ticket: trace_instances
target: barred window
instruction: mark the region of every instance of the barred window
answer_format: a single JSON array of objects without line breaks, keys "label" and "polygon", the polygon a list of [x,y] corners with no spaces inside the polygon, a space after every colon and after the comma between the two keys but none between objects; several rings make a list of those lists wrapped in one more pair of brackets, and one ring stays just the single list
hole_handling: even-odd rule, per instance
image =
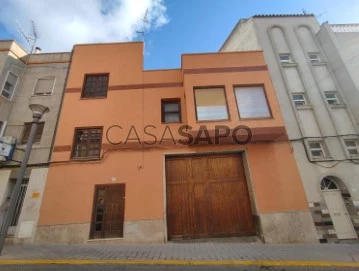
[{"label": "barred window", "polygon": [[75,158],[82,158],[86,157],[95,158],[100,156],[101,146],[102,132],[102,128],[83,128],[79,129],[76,129],[75,134],[74,144],[72,153],[72,157]]},{"label": "barred window", "polygon": [[99,75],[86,75],[85,78],[84,86],[82,94],[83,99],[84,98],[105,97],[107,97],[108,83],[109,79],[109,75],[107,74],[101,74]]}]

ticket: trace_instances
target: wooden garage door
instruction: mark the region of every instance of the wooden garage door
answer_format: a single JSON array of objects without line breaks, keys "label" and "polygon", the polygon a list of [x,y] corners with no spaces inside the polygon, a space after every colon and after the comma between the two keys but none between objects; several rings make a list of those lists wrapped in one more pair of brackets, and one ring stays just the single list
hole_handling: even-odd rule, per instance
[{"label": "wooden garage door", "polygon": [[168,239],[179,239],[252,235],[255,234],[250,203],[241,156],[237,155],[213,155],[209,156],[173,157],[166,158],[167,213]]}]

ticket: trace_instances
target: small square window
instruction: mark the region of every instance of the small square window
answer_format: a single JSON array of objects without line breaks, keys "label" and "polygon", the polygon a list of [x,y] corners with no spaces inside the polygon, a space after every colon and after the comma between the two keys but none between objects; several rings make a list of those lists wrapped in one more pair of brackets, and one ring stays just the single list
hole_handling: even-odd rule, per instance
[{"label": "small square window", "polygon": [[36,95],[50,95],[52,92],[54,86],[55,78],[53,77],[50,77],[46,78],[38,78],[36,82],[34,93]]},{"label": "small square window", "polygon": [[161,101],[162,113],[162,122],[165,123],[170,123],[181,122],[181,108],[180,99],[171,99],[167,100],[163,100]]},{"label": "small square window", "polygon": [[[30,133],[32,125],[31,121],[30,123],[25,123],[24,126],[24,130],[21,142],[22,144],[26,144],[28,141],[28,140]],[[39,143],[41,140],[42,135],[44,127],[44,122],[39,122],[37,128],[34,140],[33,144],[34,143]]]},{"label": "small square window", "polygon": [[101,149],[102,132],[102,128],[82,128],[80,129],[76,129],[75,134],[74,144],[72,152],[72,158],[99,158]]},{"label": "small square window", "polygon": [[15,88],[16,85],[18,80],[18,76],[11,72],[9,72],[7,76],[6,80],[3,86],[3,88],[1,92],[1,96],[5,97],[7,99],[11,100],[13,96]]},{"label": "small square window", "polygon": [[84,87],[82,93],[82,98],[90,98],[103,97],[107,97],[108,86],[109,76],[108,74],[102,74],[98,75],[86,75],[85,78]]},{"label": "small square window", "polygon": [[292,98],[295,105],[298,106],[302,106],[307,105],[307,101],[304,93],[294,93],[293,95],[292,93]]},{"label": "small square window", "polygon": [[345,144],[349,155],[352,156],[358,157],[359,155],[359,144],[357,140],[345,140]]},{"label": "small square window", "polygon": [[334,92],[325,92],[325,96],[327,101],[329,105],[336,105],[340,104],[339,100],[336,93]]},{"label": "small square window", "polygon": [[320,61],[319,54],[317,53],[312,53],[308,54],[308,55],[311,62],[312,63],[319,63]]},{"label": "small square window", "polygon": [[279,57],[281,63],[292,63],[292,60],[290,54],[280,54]]},{"label": "small square window", "polygon": [[326,154],[323,146],[323,142],[317,141],[312,141],[310,142],[309,143],[309,147],[311,154],[313,158],[322,158],[326,157]]}]

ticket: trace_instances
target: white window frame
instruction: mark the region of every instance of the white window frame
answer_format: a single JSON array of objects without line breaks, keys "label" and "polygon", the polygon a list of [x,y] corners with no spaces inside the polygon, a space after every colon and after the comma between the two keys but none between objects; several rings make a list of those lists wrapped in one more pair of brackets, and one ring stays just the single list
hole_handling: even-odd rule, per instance
[{"label": "white window frame", "polygon": [[[323,159],[328,158],[328,154],[324,141],[320,140],[310,140],[307,145],[310,152],[311,157],[314,159]],[[312,143],[319,143],[320,145],[320,147],[318,148],[313,148],[309,145]],[[319,151],[323,154],[320,156],[313,155],[313,151]]]},{"label": "white window frame", "polygon": [[[309,105],[307,99],[307,98],[305,93],[292,93],[292,100],[296,107],[305,106]],[[296,100],[294,99],[294,95],[302,95],[303,97],[303,99]],[[304,104],[298,104],[295,102],[304,102]]]},{"label": "white window frame", "polygon": [[[339,98],[338,97],[337,93],[334,91],[325,91],[324,93],[326,101],[330,106],[340,105],[341,103]],[[334,98],[328,98],[326,95],[328,94],[332,94],[336,97]],[[337,102],[332,104],[328,102],[330,101],[335,101]]]},{"label": "white window frame", "polygon": [[[358,158],[359,156],[359,143],[358,139],[345,139],[344,142],[347,152],[348,156],[350,157],[354,157]],[[347,141],[351,141],[354,142],[355,146],[347,146],[346,143]],[[351,154],[349,151],[351,150],[356,150],[357,152],[357,154]]]},{"label": "white window frame", "polygon": [[[11,71],[8,71],[5,79],[0,92],[0,96],[10,101],[13,99],[15,93],[19,80],[19,76],[15,73]],[[2,94],[4,90],[5,85],[8,79],[10,73],[17,77],[13,92],[12,92],[10,97],[8,98],[2,95]]]},{"label": "white window frame", "polygon": [[[292,60],[291,54],[279,54],[279,59],[280,63],[285,64],[293,63],[293,58]],[[281,56],[288,56],[288,60],[283,60],[282,61]]]},{"label": "white window frame", "polygon": [[[308,53],[308,57],[311,63],[320,63],[321,61],[319,53]],[[315,58],[311,58],[311,56],[316,56]]]},{"label": "white window frame", "polygon": [[8,121],[2,121],[3,123],[0,129],[0,136],[1,138],[4,134],[6,128],[7,122]]},{"label": "white window frame", "polygon": [[[49,96],[53,94],[54,89],[56,81],[56,77],[54,76],[45,76],[41,77],[38,77],[35,82],[33,90],[33,95],[36,96]],[[36,91],[36,87],[39,79],[54,79],[53,85],[50,93],[37,94],[35,91]]]}]

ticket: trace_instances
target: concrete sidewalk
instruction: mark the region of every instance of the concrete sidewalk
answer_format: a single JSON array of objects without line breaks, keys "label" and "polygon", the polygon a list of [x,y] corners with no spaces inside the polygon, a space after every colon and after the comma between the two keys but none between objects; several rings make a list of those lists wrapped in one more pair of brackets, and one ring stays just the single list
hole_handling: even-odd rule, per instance
[{"label": "concrete sidewalk", "polygon": [[359,244],[329,244],[307,245],[296,244],[290,245],[258,244],[230,243],[207,242],[199,243],[180,243],[128,245],[100,245],[96,244],[74,245],[20,245],[6,246],[0,258],[0,264],[106,264],[119,264],[184,265],[252,265],[295,266],[336,266],[359,267]]}]

